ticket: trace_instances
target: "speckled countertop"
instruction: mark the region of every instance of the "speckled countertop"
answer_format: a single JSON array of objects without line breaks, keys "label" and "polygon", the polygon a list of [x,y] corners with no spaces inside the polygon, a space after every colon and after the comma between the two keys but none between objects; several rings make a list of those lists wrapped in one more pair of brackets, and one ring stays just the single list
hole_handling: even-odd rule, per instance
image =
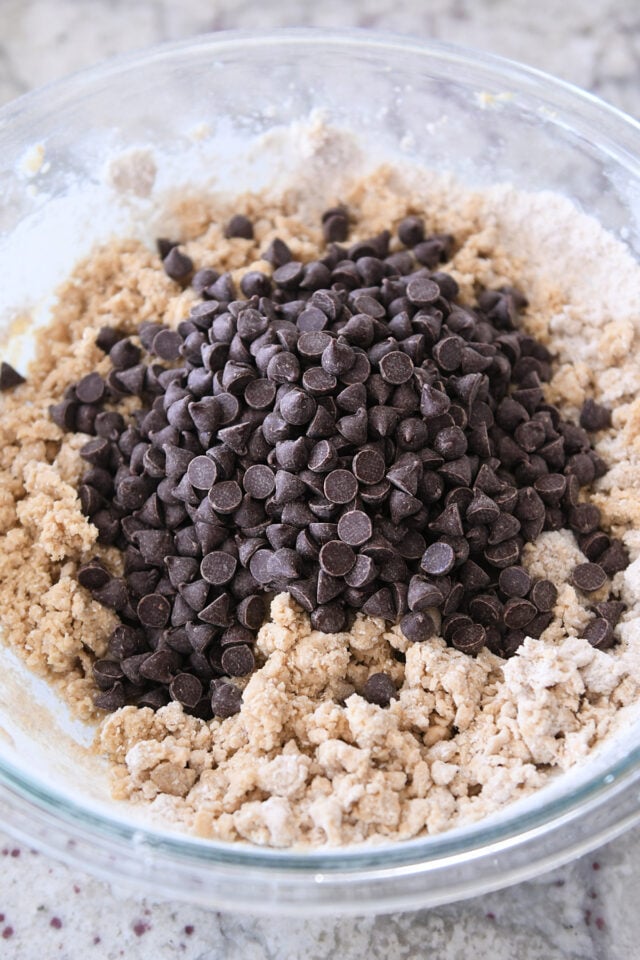
[{"label": "speckled countertop", "polygon": [[[304,920],[255,919],[246,916],[222,914],[177,903],[154,903],[135,897],[32,851],[0,833],[0,957],[18,960],[90,960],[184,957],[188,960],[360,960],[367,955],[372,960],[461,960],[471,955],[475,960],[631,960],[640,957],[640,826],[592,855],[530,883],[451,906],[387,917]],[[180,0],[1,0],[0,5],[0,102],[110,55],[162,41],[185,38],[204,31],[237,28],[261,29],[270,26],[360,26],[452,41],[496,52],[537,66],[591,90],[634,115],[640,115],[640,6],[636,0],[539,0],[534,6],[527,0],[327,0],[314,5],[288,0]]]}]

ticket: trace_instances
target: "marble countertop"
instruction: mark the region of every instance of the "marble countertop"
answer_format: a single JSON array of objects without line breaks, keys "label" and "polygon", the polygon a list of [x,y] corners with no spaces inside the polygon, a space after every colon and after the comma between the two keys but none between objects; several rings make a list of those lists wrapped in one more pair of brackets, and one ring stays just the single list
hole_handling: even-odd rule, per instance
[{"label": "marble countertop", "polygon": [[[458,960],[469,955],[478,960],[629,960],[640,957],[640,826],[594,853],[536,881],[454,905],[387,917],[300,919],[259,918],[219,913],[178,903],[156,903],[124,894],[121,890],[56,862],[0,834],[0,957],[31,960],[57,957],[61,960],[183,957],[187,960],[360,960],[367,955],[372,960]],[[569,0],[463,0],[326,0],[321,4],[301,4],[293,0],[210,0],[90,0],[2,0],[0,7],[0,104],[40,84],[117,53],[163,41],[184,38],[206,31],[234,28],[259,29],[271,26],[357,26],[441,39],[482,48],[532,64],[592,90],[633,115],[640,116],[640,7],[635,0],[599,0],[592,4]]]}]

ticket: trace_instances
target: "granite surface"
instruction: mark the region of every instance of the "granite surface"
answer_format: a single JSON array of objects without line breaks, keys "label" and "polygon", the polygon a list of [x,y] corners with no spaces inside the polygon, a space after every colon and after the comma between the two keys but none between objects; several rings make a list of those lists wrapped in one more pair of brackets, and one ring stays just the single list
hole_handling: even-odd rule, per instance
[{"label": "granite surface", "polygon": [[[0,957],[10,960],[149,958],[183,957],[192,960],[320,960],[327,958],[386,960],[463,960],[635,960],[640,957],[640,831],[639,827],[591,855],[535,881],[456,905],[386,917],[307,920],[256,919],[241,915],[222,914],[177,903],[155,903],[133,896],[39,854],[0,834]],[[232,28],[261,29],[270,26],[357,26],[447,40],[490,50],[537,66],[592,90],[636,116],[640,115],[640,8],[636,0],[537,0],[355,0],[325,0],[318,4],[281,0],[263,3],[248,0],[44,0],[0,0],[0,102],[108,56],[161,41],[186,38],[200,32]]]}]

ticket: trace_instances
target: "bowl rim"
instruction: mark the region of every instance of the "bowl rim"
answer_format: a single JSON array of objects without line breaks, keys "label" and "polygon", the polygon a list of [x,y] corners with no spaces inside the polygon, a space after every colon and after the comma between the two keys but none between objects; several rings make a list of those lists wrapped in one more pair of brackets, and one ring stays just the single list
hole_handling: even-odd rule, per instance
[{"label": "bowl rim", "polygon": [[[442,834],[380,845],[281,851],[199,839],[136,823],[128,825],[121,817],[91,813],[87,808],[27,776],[9,762],[0,764],[0,786],[4,786],[3,804],[11,811],[6,825],[22,831],[18,806],[27,802],[44,823],[50,816],[76,830],[88,831],[93,842],[112,842],[120,851],[144,845],[149,856],[168,855],[199,868],[225,870],[263,868],[272,877],[299,883],[304,875],[311,884],[357,878],[372,882],[392,876],[399,879],[405,873],[428,872],[430,867],[481,857],[487,860],[503,849],[531,845],[546,827],[563,825],[588,811],[594,813],[640,778],[640,745],[569,795],[559,796],[524,814],[506,807],[498,824],[490,818]],[[590,130],[598,123],[598,146],[640,178],[640,123],[595,95],[537,69],[503,57],[453,44],[357,29],[288,28],[260,33],[245,31],[223,31],[176,42],[165,43],[107,59],[22,95],[0,109],[0,134],[17,119],[45,108],[52,97],[74,98],[85,85],[141,69],[157,61],[167,62],[196,54],[219,53],[276,46],[293,50],[312,46],[344,51],[352,48],[387,54],[412,53],[439,63],[472,65],[490,76],[506,81],[559,111],[571,109],[572,128]],[[618,826],[607,821],[584,840],[580,849],[585,851],[617,831]],[[66,857],[63,843],[51,842],[50,851]],[[558,850],[553,862],[560,862],[567,852]],[[518,880],[537,871],[530,869],[514,879]],[[624,827],[633,821],[629,813]]]}]

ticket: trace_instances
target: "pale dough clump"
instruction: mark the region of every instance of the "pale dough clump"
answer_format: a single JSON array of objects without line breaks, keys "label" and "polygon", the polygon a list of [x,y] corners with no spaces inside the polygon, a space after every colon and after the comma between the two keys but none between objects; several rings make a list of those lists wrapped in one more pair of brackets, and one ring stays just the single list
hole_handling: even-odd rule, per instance
[{"label": "pale dough clump", "polygon": [[[549,576],[560,589],[554,619],[538,641],[529,638],[507,663],[485,650],[473,659],[447,646],[440,638],[414,645],[381,621],[358,616],[350,632],[327,636],[312,630],[307,617],[284,595],[276,597],[257,641],[259,666],[244,686],[242,710],[232,718],[207,722],[185,715],[177,702],[155,712],[128,706],[102,721],[96,742],[112,763],[115,796],[147,803],[151,814],[208,837],[283,847],[299,844],[340,844],[434,833],[483,816],[536,789],[592,751],[640,697],[640,559],[613,581],[629,607],[618,630],[620,643],[610,654],[594,650],[581,636],[590,618],[589,601],[568,583],[571,567],[584,560],[572,533],[548,533],[526,549],[524,561],[535,576]],[[277,198],[249,196],[234,202],[192,196],[173,205],[174,236],[199,266],[232,271],[237,282],[248,269],[270,269],[259,253],[278,235],[302,261],[315,256],[320,241],[319,211],[342,200],[354,211],[353,240],[393,226],[409,212],[424,216],[429,231],[454,233],[457,251],[446,268],[459,281],[463,301],[472,302],[479,289],[513,283],[530,298],[525,323],[560,359],[547,396],[574,416],[587,395],[614,406],[614,428],[599,435],[597,449],[612,467],[591,494],[615,534],[624,537],[633,559],[640,554],[640,333],[640,271],[619,244],[557,196],[520,194],[505,186],[474,194],[445,178],[382,167],[363,180],[326,191],[311,214],[307,190],[304,209],[295,188]],[[0,398],[0,614],[7,642],[54,683],[81,716],[92,716],[92,660],[103,653],[116,619],[76,583],[77,566],[98,553],[117,569],[116,552],[96,546],[96,529],[83,517],[75,489],[83,467],[77,451],[86,437],[65,437],[47,413],[68,386],[93,369],[106,374],[111,365],[95,345],[95,329],[108,324],[132,333],[144,319],[178,325],[196,295],[167,279],[155,254],[132,240],[95,251],[60,290],[52,324],[41,336],[27,384]],[[384,710],[359,695],[369,674],[382,670],[393,676],[399,696]],[[224,239],[223,223],[240,208],[254,220],[255,240]]]}]

